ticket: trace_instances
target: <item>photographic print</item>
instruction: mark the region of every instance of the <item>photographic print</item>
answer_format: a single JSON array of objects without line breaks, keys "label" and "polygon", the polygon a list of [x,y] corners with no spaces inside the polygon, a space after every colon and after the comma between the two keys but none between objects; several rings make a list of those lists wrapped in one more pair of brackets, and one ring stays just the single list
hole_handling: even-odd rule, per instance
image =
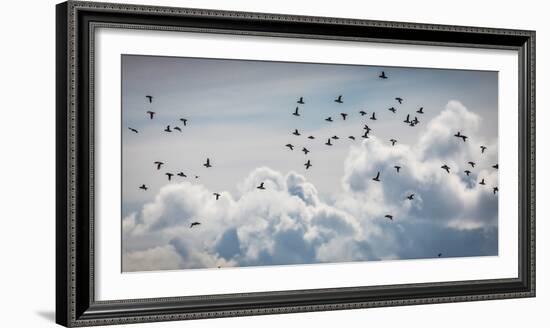
[{"label": "photographic print", "polygon": [[237,267],[425,259],[434,259],[498,255],[498,72],[483,71],[355,65],[129,55],[122,55],[122,272],[193,269],[222,269]]}]

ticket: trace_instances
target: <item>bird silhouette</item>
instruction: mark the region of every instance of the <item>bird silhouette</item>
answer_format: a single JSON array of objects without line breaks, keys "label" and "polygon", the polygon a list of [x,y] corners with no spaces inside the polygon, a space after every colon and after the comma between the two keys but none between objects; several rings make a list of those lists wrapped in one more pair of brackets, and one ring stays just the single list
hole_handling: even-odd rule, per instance
[{"label": "bird silhouette", "polygon": [[190,228],[194,228],[192,227],[197,226],[201,224],[200,222],[193,222],[190,224]]},{"label": "bird silhouette", "polygon": [[257,189],[263,190],[267,189],[264,187],[264,182],[261,182],[259,186],[257,186]]},{"label": "bird silhouette", "polygon": [[420,107],[416,112],[420,114],[424,114],[423,109],[423,107]]},{"label": "bird silhouette", "polygon": [[200,177],[197,175],[195,175],[195,179],[198,179]]},{"label": "bird silhouette", "polygon": [[152,111],[148,111],[145,113],[149,114],[151,120],[152,119],[153,119],[155,114],[156,113]]},{"label": "bird silhouette", "polygon": [[379,76],[379,78],[383,79],[387,79],[388,78],[385,73],[383,70]]},{"label": "bird silhouette", "polygon": [[465,143],[466,141],[466,140],[468,137],[464,135],[463,136],[459,130],[454,136],[460,138],[462,138]]},{"label": "bird silhouette", "polygon": [[471,171],[467,170],[465,170],[464,173],[468,176],[470,176]]},{"label": "bird silhouette", "polygon": [[436,256],[441,257],[442,255],[442,253],[438,253],[438,255]]},{"label": "bird silhouette", "polygon": [[380,182],[380,173],[378,170],[376,177],[372,178],[372,180],[379,182]]},{"label": "bird silhouette", "polygon": [[326,120],[324,121],[333,122],[332,117],[329,117],[325,119]]},{"label": "bird silhouette", "polygon": [[369,134],[368,130],[365,130],[364,135],[363,133],[362,138],[369,138],[369,137],[368,133]]},{"label": "bird silhouette", "polygon": [[393,113],[396,113],[396,109],[394,107],[391,107],[387,109]]},{"label": "bird silhouette", "polygon": [[493,194],[496,194],[498,191],[498,187],[493,187]]},{"label": "bird silhouette", "polygon": [[449,168],[446,164],[442,166],[440,167],[448,172],[446,173],[450,173],[450,166]]},{"label": "bird silhouette", "polygon": [[486,146],[485,146],[481,145],[480,147],[482,155],[484,152],[487,148]]},{"label": "bird silhouette", "polygon": [[481,180],[482,181],[478,183],[481,185],[485,185],[486,184],[484,180],[484,178]]},{"label": "bird silhouette", "polygon": [[303,151],[306,156],[309,152],[310,152],[307,148],[303,147],[302,151]]},{"label": "bird silhouette", "polygon": [[499,168],[498,164],[496,164],[491,167],[498,170],[498,166]]},{"label": "bird silhouette", "polygon": [[315,139],[315,137],[310,135],[309,137],[308,135],[308,139]]},{"label": "bird silhouette", "polygon": [[372,120],[376,120],[375,113],[376,112],[373,112],[370,118]]},{"label": "bird silhouette", "polygon": [[167,173],[169,172],[165,173],[165,174],[168,178],[168,182],[169,180],[170,182],[173,175],[172,173]]},{"label": "bird silhouette", "polygon": [[343,120],[346,120],[346,117],[349,115],[346,113],[340,113],[341,117],[342,115]]},{"label": "bird silhouette", "polygon": [[166,132],[172,132],[170,128],[170,125],[166,125],[168,126],[163,130]]},{"label": "bird silhouette", "polygon": [[348,138],[352,140],[356,140],[357,139],[353,136],[349,136]]},{"label": "bird silhouette", "polygon": [[410,118],[410,114],[407,114],[407,116],[405,120],[403,121],[406,123],[411,123]]},{"label": "bird silhouette", "polygon": [[471,165],[472,168],[474,168],[476,163],[475,162],[469,161],[468,164]]},{"label": "bird silhouette", "polygon": [[148,189],[146,185],[144,184],[142,184],[139,188],[139,189],[146,190]]},{"label": "bird silhouette", "polygon": [[130,127],[128,127],[129,130],[135,133],[138,133],[138,130]]},{"label": "bird silhouette", "polygon": [[339,95],[334,101],[334,102],[341,103],[339,104],[343,103],[342,96],[343,95]]},{"label": "bird silhouette", "polygon": [[418,124],[420,122],[416,116],[415,116],[413,121],[411,122],[415,125]]},{"label": "bird silhouette", "polygon": [[394,168],[395,168],[397,173],[399,173],[401,168],[401,166],[396,166],[398,165],[394,166]]},{"label": "bird silhouette", "polygon": [[306,170],[310,168],[312,165],[309,159],[304,165],[306,166]]},{"label": "bird silhouette", "polygon": [[332,146],[331,140],[329,137],[327,141],[325,144],[325,145]]},{"label": "bird silhouette", "polygon": [[185,118],[180,118],[180,121],[183,122],[184,126],[186,126],[187,125],[187,121],[189,121]]},{"label": "bird silhouette", "polygon": [[173,129],[178,131],[181,132],[182,132],[181,128],[177,126],[176,125]]},{"label": "bird silhouette", "polygon": [[384,216],[386,217],[384,218],[387,218],[393,221],[393,216],[389,214],[388,214]]},{"label": "bird silhouette", "polygon": [[296,102],[299,104],[305,104],[304,99],[303,101],[303,97],[300,97],[298,101]]},{"label": "bird silhouette", "polygon": [[178,176],[183,177],[188,177],[182,172],[177,173]]},{"label": "bird silhouette", "polygon": [[359,112],[361,116],[365,116],[367,113],[364,111],[363,110],[359,111]]},{"label": "bird silhouette", "polygon": [[208,158],[207,157],[206,163],[203,164],[204,167],[208,168],[212,167],[210,163],[210,159]]},{"label": "bird silhouette", "polygon": [[392,145],[393,147],[397,141],[396,139],[390,139],[390,141]]},{"label": "bird silhouette", "polygon": [[367,131],[367,133],[370,133],[371,129],[368,125],[365,124],[363,128],[363,129]]},{"label": "bird silhouette", "polygon": [[292,134],[298,136],[300,136],[301,135],[296,128]]},{"label": "bird silhouette", "polygon": [[291,150],[295,149],[293,148],[295,147],[291,144],[286,144],[285,147],[287,147]]},{"label": "bird silhouette", "polygon": [[402,104],[403,100],[402,98],[398,97],[396,97],[395,100],[396,100],[400,103],[398,104]]},{"label": "bird silhouette", "polygon": [[218,193],[213,193],[213,194],[215,197],[217,201],[221,195]]},{"label": "bird silhouette", "polygon": [[406,197],[408,200],[413,200],[414,198],[414,194],[411,194]]},{"label": "bird silhouette", "polygon": [[338,140],[339,138],[339,137],[335,135],[335,136],[330,137],[335,140]]},{"label": "bird silhouette", "polygon": [[296,116],[300,116],[299,111],[299,107],[296,107],[296,108],[293,114],[292,115]]},{"label": "bird silhouette", "polygon": [[154,164],[157,165],[157,170],[160,170],[161,166],[165,164],[164,163],[159,161],[155,161]]},{"label": "bird silhouette", "polygon": [[144,96],[149,100],[149,103],[152,103],[153,97],[153,96],[148,95]]}]

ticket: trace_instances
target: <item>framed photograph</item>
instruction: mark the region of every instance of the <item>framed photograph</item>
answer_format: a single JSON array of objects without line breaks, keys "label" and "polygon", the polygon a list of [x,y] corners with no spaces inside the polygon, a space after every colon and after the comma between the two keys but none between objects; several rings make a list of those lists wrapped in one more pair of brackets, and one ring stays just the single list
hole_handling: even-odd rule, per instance
[{"label": "framed photograph", "polygon": [[531,31],[238,12],[71,1],[57,5],[57,292],[56,321],[63,326],[83,326],[481,300],[535,296],[535,32]]}]

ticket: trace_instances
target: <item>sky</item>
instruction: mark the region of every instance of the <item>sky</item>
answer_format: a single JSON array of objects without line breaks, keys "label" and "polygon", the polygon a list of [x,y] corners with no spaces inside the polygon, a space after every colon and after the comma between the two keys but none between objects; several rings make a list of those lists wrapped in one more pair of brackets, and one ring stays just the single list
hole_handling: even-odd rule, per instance
[{"label": "sky", "polygon": [[[491,168],[498,160],[498,72],[301,63],[122,55],[122,177],[123,271],[137,271],[382,260],[498,255],[498,194],[492,191],[498,184],[498,170]],[[419,122],[414,128],[402,122],[408,114],[418,117]],[[367,140],[361,137],[365,123],[372,129]],[[187,174],[168,181],[165,172]],[[180,127],[182,131],[164,132],[167,125]],[[458,131],[469,137],[466,142],[453,136]],[[324,144],[331,136],[338,136],[331,147]],[[154,161],[165,162],[160,171],[155,168]],[[382,173],[380,182],[371,180],[378,172]],[[440,168],[444,163],[450,167],[450,174]],[[148,109],[156,113],[152,120],[147,116]],[[313,166],[306,170],[304,164],[308,159]],[[376,112],[377,121],[370,120],[371,112]],[[213,167],[203,167],[208,157]],[[194,221],[202,222],[200,226],[188,227]],[[300,116],[291,115],[298,105]],[[383,70],[389,79],[377,77]],[[187,126],[183,126],[179,118],[187,118]],[[267,190],[256,188],[263,181]],[[289,143],[295,146],[293,151],[284,146]],[[333,101],[341,94],[343,103]],[[306,155],[300,150],[304,147],[311,151]],[[395,164],[402,167],[398,174],[394,168]],[[468,169],[473,172],[468,177],[463,171]],[[488,147],[482,155],[480,145]],[[296,103],[301,96],[306,104]],[[146,95],[155,97],[150,104]],[[339,113],[348,113],[344,121]],[[422,106],[424,114],[415,113]],[[292,135],[297,128],[301,136]],[[219,201],[212,195],[221,193]],[[138,189],[144,183],[148,190]],[[329,115],[334,122],[324,121]],[[467,161],[475,161],[473,169]],[[384,217],[391,213],[393,221]],[[484,178],[487,185],[478,185]],[[404,99],[400,105],[396,97]]]}]

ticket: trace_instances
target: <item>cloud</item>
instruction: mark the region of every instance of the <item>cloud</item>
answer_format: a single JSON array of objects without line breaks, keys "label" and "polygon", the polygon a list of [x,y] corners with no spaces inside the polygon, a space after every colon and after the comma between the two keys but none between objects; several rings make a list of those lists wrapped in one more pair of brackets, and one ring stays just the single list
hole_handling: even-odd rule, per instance
[{"label": "cloud", "polygon": [[[451,101],[440,114],[426,124],[418,143],[411,146],[400,140],[395,146],[374,136],[351,148],[344,162],[344,172],[341,182],[342,192],[330,199],[321,197],[314,185],[303,176],[293,171],[284,174],[266,167],[256,168],[238,184],[236,193],[224,192],[217,202],[209,189],[202,185],[183,182],[162,187],[154,200],[123,219],[123,271],[130,271],[237,266],[296,264],[432,257],[441,252],[448,256],[496,255],[498,245],[497,232],[498,199],[492,192],[492,186],[497,184],[497,172],[490,167],[497,159],[496,142],[479,138],[481,119],[458,102]],[[478,164],[469,178],[464,175],[468,159]],[[466,143],[452,135],[459,130],[470,137]],[[377,172],[381,173],[382,183],[371,181]],[[445,163],[451,167],[450,175],[439,167]],[[481,156],[479,144],[485,144],[489,149]],[[201,221],[201,226],[189,228],[192,221]],[[482,178],[486,179],[486,187],[476,184]],[[392,222],[383,217],[390,213],[395,217]],[[393,168],[395,164],[403,167],[398,174]],[[405,199],[411,193],[416,194],[412,201]],[[256,188],[263,181],[266,191]]]}]

